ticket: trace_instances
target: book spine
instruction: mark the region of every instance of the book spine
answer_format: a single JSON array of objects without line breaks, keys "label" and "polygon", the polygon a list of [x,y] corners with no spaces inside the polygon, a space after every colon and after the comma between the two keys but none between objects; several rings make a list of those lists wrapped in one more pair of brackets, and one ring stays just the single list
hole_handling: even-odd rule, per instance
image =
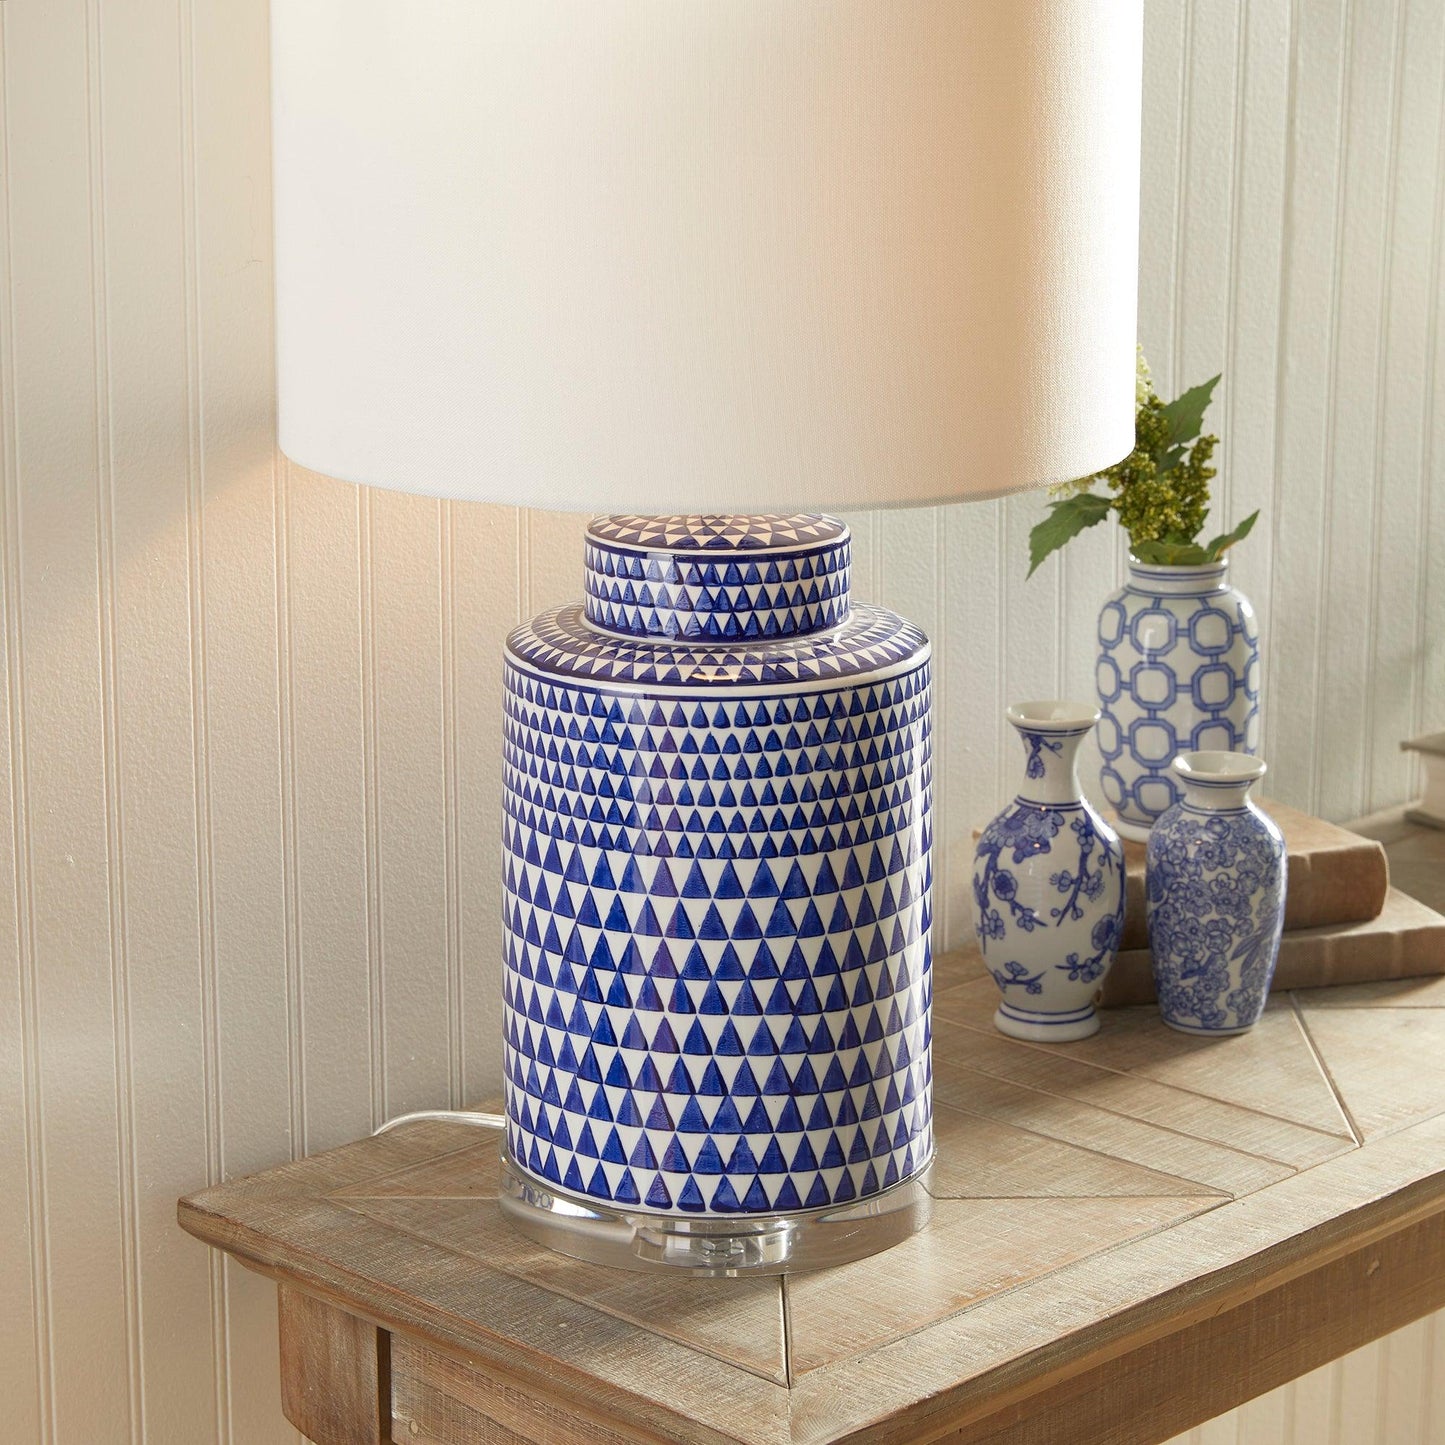
[{"label": "book spine", "polygon": [[[1389,869],[1384,847],[1376,841],[1361,839],[1352,846],[1290,855],[1284,926],[1287,932],[1364,922],[1377,918],[1383,908],[1389,891]],[[1122,941],[1123,950],[1148,950],[1143,849],[1135,845],[1126,850],[1126,915]]]},{"label": "book spine", "polygon": [[[1388,895],[1389,911],[1399,918],[1380,927],[1303,930],[1283,937],[1272,987],[1274,991],[1445,974],[1445,919],[1393,890]],[[1121,950],[1100,991],[1100,1007],[1119,1007],[1155,1002],[1151,954],[1147,948]]]}]

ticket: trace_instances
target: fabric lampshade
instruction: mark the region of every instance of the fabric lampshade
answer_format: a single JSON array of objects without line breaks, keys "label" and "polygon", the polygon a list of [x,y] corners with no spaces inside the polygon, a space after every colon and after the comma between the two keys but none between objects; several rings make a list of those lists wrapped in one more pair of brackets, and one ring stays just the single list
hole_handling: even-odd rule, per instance
[{"label": "fabric lampshade", "polygon": [[770,513],[981,498],[1093,472],[1133,447],[1142,0],[406,0],[273,0],[277,333],[281,448],[297,463],[342,479],[422,493],[567,510]]}]

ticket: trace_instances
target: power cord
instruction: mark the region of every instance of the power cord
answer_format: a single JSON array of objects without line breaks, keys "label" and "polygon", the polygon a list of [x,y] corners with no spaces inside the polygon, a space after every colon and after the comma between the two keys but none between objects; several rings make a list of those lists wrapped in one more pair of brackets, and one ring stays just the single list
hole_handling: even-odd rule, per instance
[{"label": "power cord", "polygon": [[405,1124],[416,1122],[446,1122],[499,1131],[505,1128],[504,1116],[477,1111],[423,1110],[400,1115],[387,1121],[373,1131],[373,1138]]}]

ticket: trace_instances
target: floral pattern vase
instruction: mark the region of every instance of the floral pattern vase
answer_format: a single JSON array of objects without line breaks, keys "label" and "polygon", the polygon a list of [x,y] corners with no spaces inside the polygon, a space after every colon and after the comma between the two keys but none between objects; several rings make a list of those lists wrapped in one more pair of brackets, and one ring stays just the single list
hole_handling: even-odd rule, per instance
[{"label": "floral pattern vase", "polygon": [[1147,853],[1147,917],[1156,991],[1164,1021],[1188,1033],[1215,1035],[1243,1033],[1253,1026],[1263,1011],[1277,959],[1283,921],[1287,869],[1285,844],[1278,828],[1246,795],[1266,770],[1264,762],[1240,753],[1207,751],[1182,754],[1172,766],[1184,785],[1184,800],[1168,810],[1151,831]]},{"label": "floral pattern vase", "polygon": [[1146,565],[1130,559],[1128,582],[1105,602],[1099,618],[1096,681],[1102,715],[1098,730],[1103,794],[1116,812],[1118,831],[1128,838],[1144,841],[1153,825],[1183,794],[1171,771],[1172,760],[1182,751],[1216,749],[1253,754],[1258,746],[1260,715],[1260,659],[1257,621],[1249,600],[1228,582],[1228,559],[1201,566]]},{"label": "floral pattern vase", "polygon": [[1078,747],[1100,716],[1086,704],[1052,701],[1016,704],[1006,714],[1024,744],[1027,759],[1022,791],[982,832],[976,850],[973,883],[976,928],[983,957],[1003,996],[994,1020],[1001,1033],[1028,1040],[1065,1041],[1088,1037],[1100,1027],[1093,1000],[1117,953],[1124,913],[1124,867],[1119,837],[1082,797],[1075,768]]}]

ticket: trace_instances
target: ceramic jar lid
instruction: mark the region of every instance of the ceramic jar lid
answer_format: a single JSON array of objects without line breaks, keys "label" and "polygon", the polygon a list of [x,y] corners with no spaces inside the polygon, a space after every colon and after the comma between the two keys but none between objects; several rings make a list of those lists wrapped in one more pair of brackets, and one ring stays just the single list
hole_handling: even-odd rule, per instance
[{"label": "ceramic jar lid", "polygon": [[839,520],[814,513],[783,516],[600,516],[591,521],[585,537],[585,618],[589,625],[618,636],[722,643],[809,635],[841,625],[849,615],[850,530]]}]

